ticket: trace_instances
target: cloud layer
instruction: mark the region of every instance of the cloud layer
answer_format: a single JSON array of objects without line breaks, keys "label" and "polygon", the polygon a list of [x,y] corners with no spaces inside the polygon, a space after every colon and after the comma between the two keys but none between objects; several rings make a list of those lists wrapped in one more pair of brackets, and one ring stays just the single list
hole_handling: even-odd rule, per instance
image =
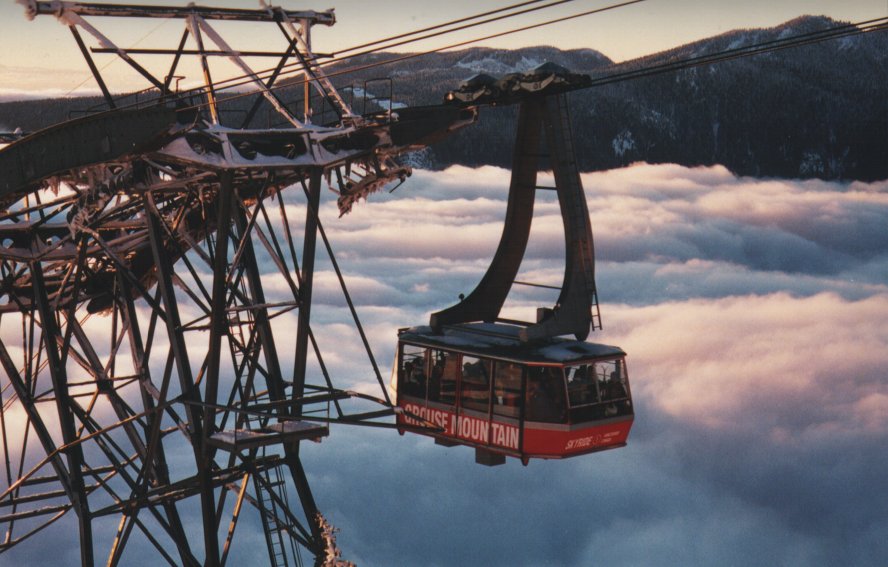
[{"label": "cloud layer", "polygon": [[[318,505],[337,528],[344,557],[364,567],[387,565],[435,566],[726,565],[880,566],[887,555],[888,475],[888,247],[888,183],[846,184],[737,178],[721,167],[638,166],[584,175],[598,257],[597,278],[606,330],[590,338],[626,349],[637,417],[627,448],[563,461],[535,461],[525,468],[515,461],[493,468],[477,466],[471,449],[441,447],[424,437],[340,426],[320,445],[308,444],[301,452]],[[332,198],[323,203],[322,218],[386,380],[399,327],[418,324],[474,287],[485,271],[501,235],[509,175],[499,168],[453,168],[441,173],[419,171],[394,194],[380,193],[340,220]],[[380,394],[329,262],[319,252],[312,326],[337,386]],[[541,194],[530,243],[519,280],[558,285],[562,277],[563,237],[557,203],[549,193]],[[259,520],[246,512],[235,538],[232,562],[264,561]],[[536,306],[554,302],[553,292],[516,286],[507,306],[509,316],[530,318]],[[275,319],[277,346],[289,373],[295,315]],[[266,262],[265,291],[269,301],[286,300],[290,289]],[[39,557],[39,549],[30,543],[0,557],[0,562]],[[297,234],[305,214],[294,193],[287,214]],[[60,522],[45,533],[70,542]]]},{"label": "cloud layer", "polygon": [[[346,555],[364,565],[577,565],[604,564],[877,565],[888,552],[879,535],[888,527],[884,479],[888,462],[881,449],[888,440],[888,228],[888,184],[837,184],[736,178],[724,169],[638,165],[627,169],[584,176],[599,257],[598,274],[606,331],[593,339],[620,345],[630,353],[630,371],[638,415],[628,448],[564,462],[513,463],[491,470],[473,464],[471,450],[442,448],[423,438],[390,439],[373,432],[345,432],[308,454],[320,499],[343,532],[339,541]],[[347,274],[355,274],[355,296],[377,332],[390,328],[389,338],[374,333],[374,346],[390,361],[395,327],[424,321],[430,311],[446,306],[477,283],[499,239],[509,173],[499,170],[454,168],[438,175],[419,171],[411,181],[412,193],[372,199],[345,219],[327,223]],[[521,278],[557,284],[561,276],[562,237],[556,202],[538,203],[531,245]],[[509,308],[525,314],[544,299],[536,292],[517,289]]]}]

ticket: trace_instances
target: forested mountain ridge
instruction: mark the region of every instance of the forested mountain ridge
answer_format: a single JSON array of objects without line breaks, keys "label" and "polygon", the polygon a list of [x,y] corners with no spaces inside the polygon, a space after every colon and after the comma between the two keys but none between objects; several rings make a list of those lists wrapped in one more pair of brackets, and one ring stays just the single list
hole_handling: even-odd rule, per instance
[{"label": "forested mountain ridge", "polygon": [[[723,164],[736,173],[757,176],[874,180],[888,177],[888,31],[871,33],[587,89],[570,95],[574,131],[582,170],[610,169],[638,161],[679,163],[685,165]],[[349,84],[363,88],[365,80],[385,76],[393,82],[367,82],[366,90],[401,105],[440,104],[444,94],[469,76],[482,72],[496,76],[529,69],[550,60],[576,72],[601,77],[627,70],[796,35],[837,25],[825,17],[803,17],[769,29],[737,30],[618,65],[594,49],[562,50],[550,47],[533,47],[511,50],[476,48],[425,55],[347,75],[335,75],[337,67],[328,68],[338,86]],[[515,107],[483,108],[479,123],[425,152],[416,162],[426,167],[441,168],[453,164],[510,166]],[[34,129],[65,119],[72,108],[83,108],[99,100],[59,99],[0,103],[0,125]],[[378,52],[342,63],[338,69],[360,67],[396,56]],[[360,111],[364,102],[359,98],[354,106]],[[296,96],[284,91],[285,101]]]}]

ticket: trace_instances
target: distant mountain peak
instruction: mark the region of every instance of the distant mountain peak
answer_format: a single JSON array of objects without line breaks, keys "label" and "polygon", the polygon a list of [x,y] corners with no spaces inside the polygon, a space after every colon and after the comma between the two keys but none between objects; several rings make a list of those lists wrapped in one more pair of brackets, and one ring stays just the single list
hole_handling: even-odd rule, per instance
[{"label": "distant mountain peak", "polygon": [[813,31],[819,29],[824,29],[842,24],[845,22],[840,22],[826,16],[820,15],[803,15],[783,23],[773,28],[778,30],[785,29],[797,29],[807,31]]},{"label": "distant mountain peak", "polygon": [[536,58],[524,56],[519,60],[513,64],[507,63],[495,54],[480,58],[475,54],[471,54],[455,63],[456,67],[464,68],[472,71],[476,73],[487,73],[493,75],[502,75],[523,72],[538,66],[545,61]]},{"label": "distant mountain peak", "polygon": [[612,61],[601,53],[593,49],[577,49],[565,51],[551,46],[534,46],[510,50],[502,50],[487,48],[474,48],[452,53],[461,55],[459,59],[452,65],[457,68],[463,68],[476,73],[486,73],[497,76],[513,73],[526,72],[544,63],[549,62],[555,63],[573,71],[581,72],[592,68],[610,65]]}]

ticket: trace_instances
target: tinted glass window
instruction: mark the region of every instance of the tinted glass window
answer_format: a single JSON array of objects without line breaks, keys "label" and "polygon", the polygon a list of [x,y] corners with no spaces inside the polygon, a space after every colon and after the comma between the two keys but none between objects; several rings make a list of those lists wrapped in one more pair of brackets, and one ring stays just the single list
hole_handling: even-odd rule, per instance
[{"label": "tinted glass window", "polygon": [[597,368],[595,363],[566,367],[565,372],[567,380],[568,397],[571,407],[576,407],[600,402],[597,375]]},{"label": "tinted glass window", "polygon": [[626,370],[624,360],[621,359],[608,364],[604,369],[599,381],[599,389],[602,401],[605,405],[605,415],[610,416],[627,414],[632,412],[632,407]]},{"label": "tinted glass window", "polygon": [[449,404],[455,405],[456,397],[456,385],[459,368],[458,363],[459,355],[443,351],[430,349],[430,360],[431,368],[429,374],[428,397],[429,401],[438,401]]},{"label": "tinted glass window", "polygon": [[490,394],[490,380],[492,372],[492,361],[468,356],[462,356],[461,407],[486,412],[489,408]]},{"label": "tinted glass window", "polygon": [[561,422],[565,420],[564,378],[561,367],[527,367],[526,419],[533,421]]},{"label": "tinted glass window", "polygon": [[521,389],[522,365],[497,361],[494,368],[493,414],[512,417],[519,417],[520,413]]},{"label": "tinted glass window", "polygon": [[597,362],[566,367],[565,372],[567,383],[568,399],[570,404],[572,421],[585,421],[610,417],[632,413],[632,408],[624,359]]},{"label": "tinted glass window", "polygon": [[597,370],[598,387],[602,401],[611,401],[624,400],[628,398],[628,389],[626,381],[626,375],[622,360],[601,362],[596,364]]},{"label": "tinted glass window", "polygon": [[400,384],[399,391],[405,395],[423,398],[426,396],[427,377],[426,366],[426,349],[419,347],[408,345],[403,345],[400,373]]}]

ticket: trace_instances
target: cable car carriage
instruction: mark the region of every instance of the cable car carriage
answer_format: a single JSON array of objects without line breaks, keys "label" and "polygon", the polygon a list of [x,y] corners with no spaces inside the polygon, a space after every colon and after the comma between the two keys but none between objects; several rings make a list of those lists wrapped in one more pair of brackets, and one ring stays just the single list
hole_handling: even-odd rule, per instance
[{"label": "cable car carriage", "polygon": [[[511,75],[492,86],[490,77],[468,82],[461,91],[448,94],[447,101],[458,106],[477,102],[473,95],[519,106],[507,207],[501,240],[488,270],[472,292],[460,296],[460,302],[430,315],[429,326],[401,329],[392,380],[398,412],[397,422],[400,432],[411,431],[433,436],[438,444],[473,446],[479,463],[490,465],[505,463],[505,455],[520,458],[525,465],[532,458],[559,459],[625,446],[634,416],[623,349],[584,341],[591,330],[601,329],[595,280],[593,239],[586,197],[577,165],[566,91],[591,80],[554,65],[544,65],[525,75]],[[561,288],[516,280],[527,247],[537,190],[555,190],[564,229],[565,272]],[[503,305],[515,284],[560,290],[553,308],[538,308],[535,323],[502,318]],[[539,169],[552,171],[553,186],[538,185]]]},{"label": "cable car carriage", "polygon": [[449,446],[466,445],[476,448],[476,462],[489,465],[502,464],[506,455],[520,458],[525,465],[530,458],[558,459],[625,446],[634,416],[624,352],[618,347],[558,338],[531,345],[520,341],[518,326],[490,323],[445,326],[441,333],[434,333],[430,327],[417,327],[400,330],[397,357],[392,378],[397,404],[404,412],[397,417],[398,425],[434,427],[408,429],[434,437],[437,443]]}]

